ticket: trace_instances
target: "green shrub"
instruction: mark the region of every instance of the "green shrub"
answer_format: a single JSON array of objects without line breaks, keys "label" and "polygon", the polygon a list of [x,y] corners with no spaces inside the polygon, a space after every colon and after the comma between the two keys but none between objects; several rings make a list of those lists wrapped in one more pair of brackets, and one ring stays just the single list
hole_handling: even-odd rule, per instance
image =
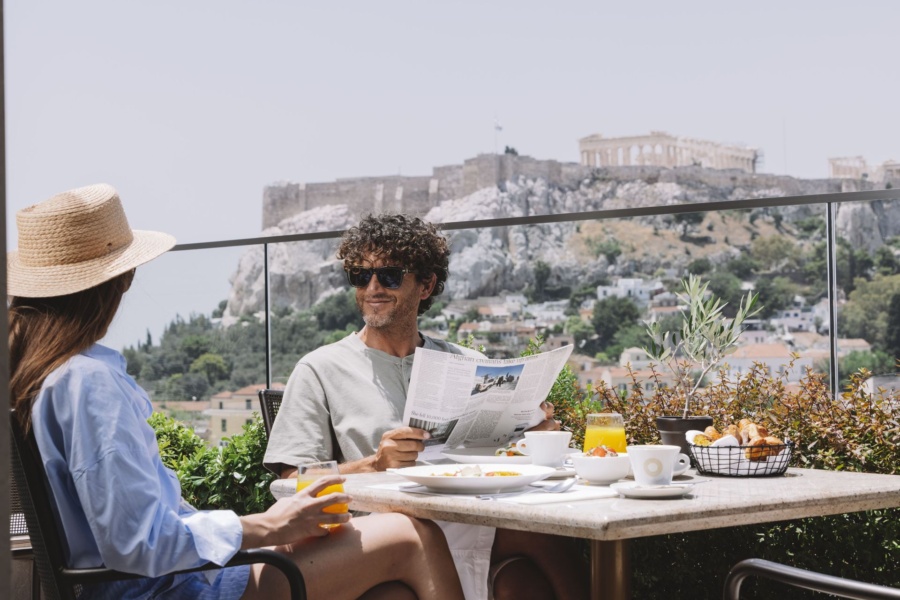
[{"label": "green shrub", "polygon": [[221,448],[209,448],[190,428],[159,413],[154,413],[148,421],[156,432],[161,457],[165,466],[174,470],[181,484],[182,496],[197,509],[227,509],[242,515],[265,511],[274,501],[268,489],[275,476],[264,468],[262,463],[267,441],[265,430],[259,415],[255,415],[253,422],[244,426],[243,432],[227,439],[228,445]]},{"label": "green shrub", "polygon": [[[733,565],[744,558],[762,558],[840,576],[900,588],[900,509],[891,509],[636,539],[632,545],[633,597],[651,600],[659,598],[721,598],[725,576]],[[695,413],[712,415],[717,428],[745,417],[766,425],[773,434],[796,442],[796,449],[790,466],[890,474],[900,473],[900,403],[896,397],[879,392],[868,394],[861,383],[870,375],[865,369],[852,376],[850,385],[840,397],[834,400],[823,375],[807,371],[799,384],[787,385],[786,374],[772,377],[764,365],[758,365],[734,382],[726,377],[702,390],[695,400]],[[624,417],[629,444],[659,443],[654,417],[665,414],[676,414],[683,404],[674,389],[658,384],[648,391],[632,374],[632,386],[626,398],[601,382],[592,389],[584,389],[571,379],[575,376],[564,370],[554,387],[556,415],[579,442],[583,439],[585,413],[602,410],[620,412]],[[752,578],[742,587],[742,598],[822,598],[815,594]]]}]

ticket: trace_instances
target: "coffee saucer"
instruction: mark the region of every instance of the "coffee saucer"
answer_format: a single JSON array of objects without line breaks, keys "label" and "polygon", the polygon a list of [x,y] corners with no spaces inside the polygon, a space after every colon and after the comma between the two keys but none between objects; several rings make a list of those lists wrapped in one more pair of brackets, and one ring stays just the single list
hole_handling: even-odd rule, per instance
[{"label": "coffee saucer", "polygon": [[657,498],[674,498],[681,497],[689,493],[694,488],[693,484],[647,485],[643,485],[630,481],[621,482],[610,484],[610,488],[616,491],[621,495],[628,498],[648,499]]}]

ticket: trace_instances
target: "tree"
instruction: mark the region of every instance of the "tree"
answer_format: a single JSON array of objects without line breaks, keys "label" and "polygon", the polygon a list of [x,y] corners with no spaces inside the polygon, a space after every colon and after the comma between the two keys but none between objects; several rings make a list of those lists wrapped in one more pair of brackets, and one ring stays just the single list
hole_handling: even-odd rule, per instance
[{"label": "tree", "polygon": [[642,314],[635,303],[626,298],[611,297],[598,301],[595,305],[592,317],[591,323],[598,337],[597,341],[598,351],[602,351],[613,343],[614,336],[619,329],[637,323]]},{"label": "tree", "polygon": [[181,340],[180,348],[185,354],[189,361],[193,361],[203,354],[208,352],[211,346],[210,341],[206,336],[198,335],[189,335]]},{"label": "tree", "polygon": [[887,325],[885,333],[885,341],[884,345],[886,353],[895,358],[900,358],[900,293],[894,293],[891,297],[888,310]]},{"label": "tree", "polygon": [[565,323],[564,331],[568,334],[573,336],[576,347],[580,349],[585,353],[593,353],[593,349],[596,345],[596,340],[591,339],[597,336],[591,325],[585,322],[579,316],[572,316],[567,319]]},{"label": "tree", "polygon": [[796,266],[795,259],[796,253],[795,244],[785,236],[776,234],[766,237],[758,237],[752,242],[751,255],[755,262],[765,271],[781,270]]},{"label": "tree", "polygon": [[738,257],[731,260],[725,265],[725,269],[743,281],[749,280],[760,267],[757,263],[748,253],[742,252]]},{"label": "tree", "polygon": [[709,290],[726,304],[723,309],[723,314],[728,317],[733,317],[736,313],[743,296],[742,281],[732,274],[726,271],[718,271],[707,277]]},{"label": "tree", "polygon": [[535,280],[534,289],[534,300],[540,302],[544,301],[546,292],[547,283],[551,273],[551,266],[544,261],[538,260],[535,263],[533,270]]},{"label": "tree", "polygon": [[688,273],[696,275],[701,275],[709,272],[712,270],[713,266],[710,260],[705,257],[695,259],[688,264],[687,269]]},{"label": "tree", "polygon": [[900,270],[900,262],[890,247],[886,246],[881,246],[876,250],[874,258],[874,265],[877,273],[884,276],[897,274]]},{"label": "tree", "polygon": [[841,377],[840,385],[844,388],[850,381],[849,376],[863,368],[867,369],[876,375],[894,373],[894,361],[887,353],[880,351],[851,351],[848,355],[839,359],[839,373]]},{"label": "tree", "polygon": [[755,283],[755,290],[759,297],[760,313],[760,317],[766,319],[774,315],[778,311],[789,307],[793,304],[793,299],[798,290],[796,285],[791,282],[788,278],[780,276],[775,277],[769,276],[760,276]]},{"label": "tree", "polygon": [[353,289],[331,295],[311,309],[312,314],[318,319],[320,329],[326,331],[343,330],[350,324],[360,324],[361,320],[355,299],[355,291]]},{"label": "tree", "polygon": [[205,353],[194,360],[190,367],[190,373],[194,373],[204,375],[210,385],[214,385],[217,381],[227,379],[230,375],[230,370],[225,360],[221,355],[212,353]]},{"label": "tree", "polygon": [[856,289],[848,295],[848,300],[839,315],[839,329],[843,337],[862,338],[869,342],[875,350],[885,350],[890,306],[893,297],[900,292],[900,275],[884,276],[877,275],[870,281],[858,278]]}]

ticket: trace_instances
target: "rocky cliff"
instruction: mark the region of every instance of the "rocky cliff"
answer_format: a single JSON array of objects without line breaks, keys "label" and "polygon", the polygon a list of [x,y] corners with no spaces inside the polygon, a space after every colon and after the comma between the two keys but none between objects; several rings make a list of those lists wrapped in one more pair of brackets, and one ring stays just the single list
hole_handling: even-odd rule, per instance
[{"label": "rocky cliff", "polygon": [[[533,265],[539,260],[554,266],[549,284],[573,286],[611,275],[658,275],[661,271],[678,277],[691,260],[704,256],[717,263],[735,255],[756,236],[774,233],[770,211],[760,209],[763,219],[748,219],[746,215],[707,215],[706,221],[689,225],[670,216],[627,220],[591,221],[518,227],[448,231],[452,249],[451,274],[443,300],[493,295],[505,290],[522,290],[533,281]],[[576,182],[521,175],[456,198],[439,200],[424,216],[437,223],[621,208],[839,192],[848,184],[839,180],[808,180],[696,168],[637,168],[597,169]],[[335,258],[336,239],[269,246],[272,307],[308,308],[328,295],[347,288],[341,266]],[[837,215],[838,231],[855,246],[873,250],[900,232],[900,202],[840,204]],[[243,256],[234,275],[224,321],[229,324],[244,314],[260,312],[263,305],[262,248],[254,247]],[[358,202],[328,204],[299,212],[264,230],[264,236],[346,229],[364,212]],[[779,208],[785,224],[809,216],[824,216],[823,206]],[[618,257],[596,250],[605,244],[619,247]]]}]

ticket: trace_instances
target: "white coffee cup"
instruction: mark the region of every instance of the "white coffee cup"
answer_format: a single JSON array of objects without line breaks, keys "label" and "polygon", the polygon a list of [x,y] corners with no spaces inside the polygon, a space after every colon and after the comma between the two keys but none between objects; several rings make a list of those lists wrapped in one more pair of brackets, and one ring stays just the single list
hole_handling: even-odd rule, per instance
[{"label": "white coffee cup", "polygon": [[633,475],[637,483],[643,485],[667,485],[671,484],[673,476],[685,472],[690,465],[690,460],[688,456],[679,452],[681,447],[673,445],[628,445],[628,455],[631,462]]},{"label": "white coffee cup", "polygon": [[528,450],[522,452],[531,455],[533,464],[542,466],[561,467],[571,438],[571,432],[565,431],[533,431],[535,432],[524,432],[525,438],[523,446]]}]

